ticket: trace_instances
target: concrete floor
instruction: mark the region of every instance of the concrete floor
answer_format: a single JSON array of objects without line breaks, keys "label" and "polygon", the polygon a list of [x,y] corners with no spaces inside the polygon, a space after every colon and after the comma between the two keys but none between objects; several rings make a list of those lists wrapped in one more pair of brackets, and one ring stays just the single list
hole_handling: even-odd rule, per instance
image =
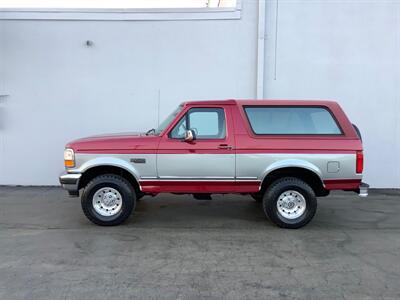
[{"label": "concrete floor", "polygon": [[216,196],[213,201],[199,201],[187,196],[161,195],[155,198],[146,197],[138,204],[135,214],[126,225],[110,228],[94,226],[83,216],[78,198],[68,198],[60,188],[28,188],[0,187],[0,299],[112,299],[147,298],[178,299],[267,299],[400,299],[400,191],[373,191],[368,199],[362,199],[351,193],[335,193],[327,198],[320,199],[317,213],[311,224],[301,230],[285,230],[277,228],[266,220],[260,206],[247,196]]}]

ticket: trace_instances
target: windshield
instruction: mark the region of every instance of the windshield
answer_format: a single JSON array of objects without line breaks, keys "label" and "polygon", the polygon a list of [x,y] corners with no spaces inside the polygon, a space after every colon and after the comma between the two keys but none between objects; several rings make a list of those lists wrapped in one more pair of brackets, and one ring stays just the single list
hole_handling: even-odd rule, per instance
[{"label": "windshield", "polygon": [[158,128],[154,131],[155,135],[159,135],[174,119],[181,111],[183,108],[183,104],[181,104],[160,124]]}]

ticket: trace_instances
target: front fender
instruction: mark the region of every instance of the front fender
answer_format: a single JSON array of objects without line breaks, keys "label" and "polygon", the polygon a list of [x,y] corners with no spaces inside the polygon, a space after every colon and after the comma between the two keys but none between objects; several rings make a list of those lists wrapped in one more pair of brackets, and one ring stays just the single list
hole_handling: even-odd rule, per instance
[{"label": "front fender", "polygon": [[[82,161],[79,165],[79,163],[78,164],[79,167],[68,171],[71,173],[80,173],[82,174],[88,170],[95,167],[105,166],[109,166],[118,167],[123,169],[127,171],[133,175],[138,182],[140,177],[138,171],[132,164],[125,160],[121,158],[115,157],[101,156],[103,157],[96,157],[86,160]],[[78,157],[78,162],[79,162],[79,158]]]}]

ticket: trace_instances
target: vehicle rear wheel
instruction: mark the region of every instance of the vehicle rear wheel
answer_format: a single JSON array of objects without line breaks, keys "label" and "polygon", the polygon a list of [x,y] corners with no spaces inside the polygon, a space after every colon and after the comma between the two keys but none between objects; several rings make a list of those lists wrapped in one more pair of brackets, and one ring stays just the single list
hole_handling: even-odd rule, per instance
[{"label": "vehicle rear wheel", "polygon": [[265,192],[263,200],[263,206],[266,216],[275,224],[280,227],[293,229],[302,227],[311,221],[315,214],[317,206],[317,202],[315,194],[312,188],[306,183],[298,178],[290,177],[284,177],[274,182]]},{"label": "vehicle rear wheel", "polygon": [[81,204],[84,213],[89,220],[98,225],[107,226],[111,226],[118,225],[125,221],[130,215],[134,209],[136,204],[136,194],[134,189],[130,183],[124,178],[120,176],[111,174],[101,175],[96,177],[87,184],[81,198]]}]

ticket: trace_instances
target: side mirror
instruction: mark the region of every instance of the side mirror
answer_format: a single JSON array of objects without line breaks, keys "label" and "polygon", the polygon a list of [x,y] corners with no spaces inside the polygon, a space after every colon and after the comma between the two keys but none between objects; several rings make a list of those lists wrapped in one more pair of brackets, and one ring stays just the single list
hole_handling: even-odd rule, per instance
[{"label": "side mirror", "polygon": [[195,134],[196,133],[192,130],[186,130],[184,140],[186,142],[190,142],[196,139]]}]

